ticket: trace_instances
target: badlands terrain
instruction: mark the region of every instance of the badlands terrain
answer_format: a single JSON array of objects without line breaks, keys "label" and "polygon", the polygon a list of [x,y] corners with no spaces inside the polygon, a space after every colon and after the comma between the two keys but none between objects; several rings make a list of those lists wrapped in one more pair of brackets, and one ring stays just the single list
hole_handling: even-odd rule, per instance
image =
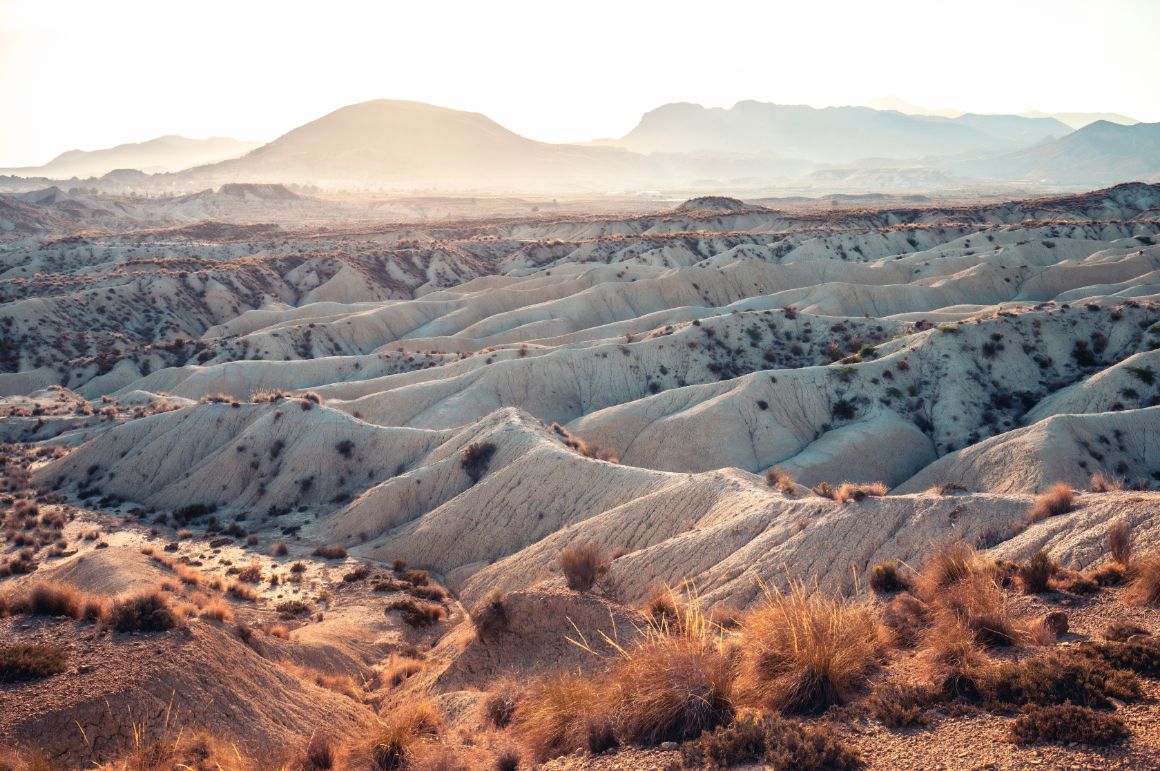
[{"label": "badlands terrain", "polygon": [[55,188],[0,196],[0,519],[0,768],[671,768],[762,763],[775,768],[1160,768],[1160,297],[1160,186],[1136,182],[1076,195],[1008,201],[548,200],[319,198],[275,184],[234,184],[202,193],[144,198]]}]

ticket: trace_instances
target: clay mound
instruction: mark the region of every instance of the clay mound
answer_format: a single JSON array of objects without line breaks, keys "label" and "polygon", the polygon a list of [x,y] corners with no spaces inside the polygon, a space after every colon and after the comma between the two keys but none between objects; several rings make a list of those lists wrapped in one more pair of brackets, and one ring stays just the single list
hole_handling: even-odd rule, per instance
[{"label": "clay mound", "polygon": [[1110,560],[1108,548],[1108,533],[1112,525],[1122,520],[1130,527],[1135,554],[1146,554],[1160,546],[1160,518],[1155,517],[1160,496],[1153,492],[1122,491],[1077,496],[1074,511],[1043,520],[996,546],[992,552],[994,556],[1015,561],[1028,559],[1040,549],[1046,549],[1053,558],[1074,569],[1085,570],[1097,568]]},{"label": "clay mound", "polygon": [[115,597],[127,593],[149,589],[156,586],[163,580],[172,579],[173,574],[141,552],[139,548],[111,545],[107,548],[89,551],[74,556],[48,567],[43,567],[29,577],[29,585],[44,582],[66,583],[86,593]]},{"label": "clay mound", "polygon": [[229,507],[312,505],[334,505],[335,499],[348,498],[375,481],[419,460],[442,439],[440,433],[373,426],[348,415],[298,398],[274,403],[231,405],[227,403],[202,404],[121,424],[99,433],[68,456],[39,468],[34,477],[40,484],[89,488],[98,484],[104,493],[152,506],[178,507],[190,504]]},{"label": "clay mound", "polygon": [[1032,493],[1041,491],[1055,482],[1063,482],[1080,489],[1085,488],[1092,474],[1098,472],[1131,480],[1149,481],[1153,471],[1160,466],[1160,446],[1151,438],[1160,428],[1160,406],[1136,410],[1078,415],[1054,415],[1027,427],[996,436],[943,457],[897,488],[898,493],[917,492],[940,484],[955,483],[970,489],[1006,493]]},{"label": "clay mound", "polygon": [[[37,622],[31,630],[16,632],[16,621],[4,620],[4,637],[32,641],[53,637],[63,624],[67,629],[70,671],[47,679],[5,686],[5,719],[0,725],[0,742],[30,743],[41,748],[51,758],[81,765],[103,761],[135,747],[135,730],[147,740],[173,738],[187,725],[233,742],[245,756],[286,758],[301,750],[321,725],[341,736],[364,730],[373,717],[368,709],[348,698],[295,677],[291,672],[257,654],[225,629],[212,624],[192,621],[187,632],[175,631],[138,637],[119,634],[95,638],[74,622]],[[254,697],[239,702],[239,693]]]},{"label": "clay mound", "polygon": [[[605,666],[601,656],[615,655],[615,649],[605,640],[604,635],[625,648],[638,638],[648,622],[640,613],[590,594],[583,594],[559,588],[537,589],[511,592],[503,597],[507,626],[482,639],[474,630],[465,629],[444,639],[432,651],[431,660],[447,662],[445,668],[433,670],[425,676],[436,691],[445,692],[486,687],[495,680],[507,677],[523,680],[535,673],[562,670],[590,672]],[[594,652],[583,650],[579,644],[589,644]]]},{"label": "clay mound", "polygon": [[731,213],[754,210],[759,210],[763,207],[754,206],[736,198],[721,196],[703,196],[686,200],[673,209],[673,213],[685,214]]}]

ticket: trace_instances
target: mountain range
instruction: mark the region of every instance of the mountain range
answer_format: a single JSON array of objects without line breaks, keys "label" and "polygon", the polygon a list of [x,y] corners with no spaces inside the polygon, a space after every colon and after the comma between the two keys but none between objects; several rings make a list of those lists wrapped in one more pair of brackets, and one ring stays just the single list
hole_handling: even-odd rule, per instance
[{"label": "mountain range", "polygon": [[1075,130],[1055,116],[965,114],[951,117],[858,107],[821,108],[743,101],[728,109],[674,102],[649,111],[626,136],[578,144],[553,144],[527,139],[482,115],[412,101],[376,100],[344,107],[297,128],[262,146],[225,139],[198,140],[170,137],[93,152],[71,151],[36,169],[8,170],[20,177],[60,178],[102,175],[132,167],[152,176],[117,174],[103,180],[110,186],[191,191],[233,182],[310,184],[333,189],[385,188],[399,190],[569,193],[632,189],[808,188],[850,190],[885,184],[893,190],[934,190],[989,185],[1088,187],[1160,178],[1160,124],[1125,125],[1101,119]]},{"label": "mountain range", "polygon": [[72,150],[63,153],[42,166],[0,169],[0,173],[25,177],[44,177],[56,179],[99,177],[115,170],[132,169],[148,173],[173,172],[237,157],[261,146],[260,142],[243,141],[224,137],[213,137],[205,139],[195,139],[174,135],[166,135],[142,142],[124,144],[94,151]]}]

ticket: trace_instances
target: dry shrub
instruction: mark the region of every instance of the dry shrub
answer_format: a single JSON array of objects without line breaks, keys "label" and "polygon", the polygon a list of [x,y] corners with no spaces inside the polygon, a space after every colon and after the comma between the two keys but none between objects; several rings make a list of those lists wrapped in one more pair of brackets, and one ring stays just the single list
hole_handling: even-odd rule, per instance
[{"label": "dry shrub", "polygon": [[201,572],[194,568],[180,564],[175,564],[173,569],[181,583],[189,586],[196,587],[200,585],[202,577]]},{"label": "dry shrub", "polygon": [[329,560],[346,558],[347,554],[345,548],[338,546],[330,545],[318,546],[313,550],[312,555]]},{"label": "dry shrub", "polygon": [[865,685],[868,673],[876,667],[883,652],[886,634],[866,604],[835,597],[819,591],[808,591],[802,583],[792,583],[789,592],[767,591],[763,604],[744,618],[741,630],[742,660],[741,689],[748,697],[772,708],[791,713],[819,714],[832,705],[845,703],[855,691]]},{"label": "dry shrub", "polygon": [[1023,636],[1011,620],[1004,595],[999,587],[988,574],[977,573],[942,590],[936,602],[937,623],[947,626],[962,625],[973,634],[975,642],[987,648],[1012,646]]},{"label": "dry shrub", "polygon": [[1011,724],[1011,739],[1020,745],[1039,742],[1076,743],[1100,746],[1108,745],[1127,737],[1129,733],[1123,720],[1115,715],[1069,704],[1030,707]]},{"label": "dry shrub", "polygon": [[336,754],[332,743],[328,737],[320,734],[314,734],[309,741],[302,760],[299,765],[300,771],[328,771],[336,766]]},{"label": "dry shrub", "polygon": [[521,759],[520,753],[514,748],[509,747],[500,750],[496,757],[494,768],[498,771],[515,771],[520,767]]},{"label": "dry shrub", "polygon": [[1089,641],[1070,647],[1069,654],[1101,662],[1116,669],[1129,671],[1150,678],[1160,677],[1160,641],[1146,640],[1147,641],[1103,642]]},{"label": "dry shrub", "polygon": [[1032,556],[1032,558],[1018,568],[1018,578],[1023,591],[1028,594],[1041,594],[1048,591],[1051,577],[1059,570],[1058,564],[1053,561],[1045,550],[1041,549]]},{"label": "dry shrub", "polygon": [[619,458],[611,451],[594,442],[588,442],[568,432],[563,426],[554,422],[549,429],[560,436],[565,445],[575,450],[586,457],[613,463],[619,463]]},{"label": "dry shrub", "polygon": [[215,598],[202,608],[200,612],[201,617],[206,618],[221,623],[228,623],[234,620],[234,614],[227,604],[220,599]]},{"label": "dry shrub", "polygon": [[909,589],[910,583],[908,578],[901,573],[902,564],[897,561],[890,561],[876,564],[871,568],[869,582],[871,589],[879,593],[895,593]]},{"label": "dry shrub", "polygon": [[29,615],[44,616],[62,616],[80,619],[83,615],[85,596],[75,588],[67,584],[43,582],[35,585],[22,597],[17,597],[10,602],[12,612]]},{"label": "dry shrub", "polygon": [[648,596],[645,601],[643,609],[646,615],[656,624],[671,624],[676,622],[679,617],[679,606],[675,595],[670,587],[654,583],[650,587]]},{"label": "dry shrub", "polygon": [[1125,642],[1131,637],[1139,635],[1142,636],[1150,636],[1149,631],[1137,625],[1126,622],[1116,622],[1109,625],[1104,631],[1103,636],[1105,640],[1116,642]]},{"label": "dry shrub", "polygon": [[569,673],[544,676],[534,683],[516,708],[512,724],[538,762],[576,751],[588,749],[594,744],[600,744],[610,731],[608,716],[608,697],[595,679]]},{"label": "dry shrub", "polygon": [[403,703],[389,713],[372,729],[371,736],[352,750],[352,767],[371,769],[375,771],[394,771],[408,768],[423,741],[437,737],[443,729],[442,719],[431,702],[425,699],[415,699]]},{"label": "dry shrub", "polygon": [[779,466],[774,466],[768,470],[765,476],[765,481],[767,485],[786,495],[792,495],[796,488],[796,483],[790,475],[782,470]]},{"label": "dry shrub", "polygon": [[386,606],[385,612],[400,611],[404,622],[411,626],[418,627],[430,626],[442,621],[445,615],[444,609],[440,605],[418,601],[413,598],[408,597],[398,599],[391,602]]},{"label": "dry shrub", "polygon": [[764,767],[776,771],[849,771],[863,767],[863,762],[857,750],[845,744],[831,724],[821,723],[809,726],[777,716],[748,711],[739,715],[732,725],[719,727],[682,747],[682,761],[685,768],[721,768],[759,763]]},{"label": "dry shrub", "polygon": [[257,592],[253,589],[245,584],[236,581],[231,583],[227,590],[228,594],[240,600],[248,602],[256,602],[258,598]]},{"label": "dry shrub", "polygon": [[887,603],[882,612],[882,620],[891,633],[895,645],[905,648],[915,647],[932,620],[932,608],[908,592],[902,592]]},{"label": "dry shrub", "polygon": [[1111,525],[1108,532],[1108,549],[1114,561],[1124,567],[1129,567],[1132,548],[1132,538],[1130,528],[1126,520],[1120,519]]},{"label": "dry shrub", "polygon": [[887,495],[888,489],[884,483],[878,482],[863,484],[844,482],[833,492],[833,499],[838,503],[858,502],[868,497],[881,497]]},{"label": "dry shrub", "polygon": [[812,492],[816,495],[824,498],[833,499],[835,494],[834,490],[829,483],[823,480],[812,488]]},{"label": "dry shrub", "polygon": [[246,583],[259,584],[263,579],[263,574],[261,565],[257,562],[253,562],[241,569],[237,575],[238,580]]},{"label": "dry shrub", "polygon": [[978,679],[979,673],[989,662],[976,640],[974,632],[961,623],[944,620],[931,628],[924,637],[918,660],[920,669],[926,681],[930,682],[944,696],[950,698],[976,698],[979,692]]},{"label": "dry shrub", "polygon": [[1097,593],[1100,588],[1099,583],[1092,578],[1068,569],[1061,569],[1055,578],[1056,584],[1061,590],[1079,595],[1091,595]]},{"label": "dry shrub", "polygon": [[477,483],[487,471],[491,460],[497,450],[497,446],[493,442],[486,441],[474,443],[465,448],[462,454],[460,465],[470,479],[473,484]]},{"label": "dry shrub", "polygon": [[599,545],[593,542],[585,542],[568,546],[559,553],[557,560],[570,589],[581,592],[588,592],[606,575],[611,565],[611,560],[601,549]]},{"label": "dry shrub", "polygon": [[503,593],[497,589],[490,593],[488,597],[472,612],[471,616],[478,638],[482,641],[490,641],[496,638],[509,627],[509,619]]},{"label": "dry shrub", "polygon": [[717,631],[704,615],[698,603],[687,604],[674,623],[662,622],[649,628],[643,641],[624,653],[612,671],[609,690],[614,700],[612,714],[616,737],[620,742],[651,746],[666,741],[683,741],[695,738],[705,731],[728,722],[734,717],[732,664],[722,649]]},{"label": "dry shrub", "polygon": [[109,625],[118,632],[138,631],[147,632],[165,631],[178,626],[179,620],[164,594],[156,590],[152,590],[115,602],[109,614]]},{"label": "dry shrub", "polygon": [[915,582],[915,588],[919,597],[929,603],[937,600],[942,591],[969,577],[992,572],[994,568],[980,557],[973,547],[961,540],[951,540],[938,545],[924,561]]},{"label": "dry shrub", "polygon": [[1140,684],[1131,672],[1111,667],[1106,663],[1093,657],[1058,654],[1051,654],[1015,662],[1002,662],[981,672],[981,691],[994,709],[1007,710],[1030,705],[1048,706],[1069,703],[1092,708],[1111,708],[1111,698],[1132,702],[1141,696]]},{"label": "dry shrub", "polygon": [[482,716],[485,724],[498,729],[506,728],[512,721],[519,703],[519,692],[515,683],[508,681],[503,681],[493,685],[492,691],[482,703]]},{"label": "dry shrub", "polygon": [[1027,513],[1028,521],[1037,522],[1052,516],[1058,516],[1072,511],[1074,507],[1074,495],[1071,489],[1064,483],[1060,482],[1053,485],[1035,498]]},{"label": "dry shrub", "polygon": [[1133,562],[1134,577],[1125,592],[1125,596],[1128,601],[1138,605],[1160,606],[1160,552],[1155,552]]},{"label": "dry shrub", "polygon": [[1118,480],[1111,478],[1101,472],[1097,472],[1091,475],[1089,486],[1089,491],[1096,493],[1104,493],[1123,489],[1123,484]]},{"label": "dry shrub", "polygon": [[65,671],[68,653],[60,646],[48,644],[17,644],[0,644],[0,683],[9,683],[27,680],[44,678]]},{"label": "dry shrub", "polygon": [[1094,572],[1090,574],[1091,579],[1100,587],[1114,587],[1121,586],[1126,582],[1128,577],[1126,568],[1118,563],[1113,562],[1104,565]]},{"label": "dry shrub", "polygon": [[892,680],[878,684],[866,702],[871,715],[889,728],[899,728],[915,726],[926,726],[929,722],[928,709],[941,700],[941,695],[929,685]]},{"label": "dry shrub", "polygon": [[396,687],[402,684],[405,680],[423,670],[423,663],[417,659],[392,653],[383,664],[379,666],[376,672],[377,681],[392,687]]}]

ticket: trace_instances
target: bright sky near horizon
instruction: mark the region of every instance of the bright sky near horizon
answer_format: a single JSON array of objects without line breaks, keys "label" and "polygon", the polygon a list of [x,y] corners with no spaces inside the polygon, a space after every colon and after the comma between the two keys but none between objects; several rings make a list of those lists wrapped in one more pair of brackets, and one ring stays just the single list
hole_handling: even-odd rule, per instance
[{"label": "bright sky near horizon", "polygon": [[1160,121],[1160,0],[975,0],[968,4],[918,0],[740,1],[727,3],[639,0],[494,0],[488,3],[447,0],[356,2],[352,0],[201,0],[197,3],[150,0],[0,0],[0,167],[42,164],[68,148],[94,149],[170,134],[266,140],[347,104],[378,98],[412,99],[482,113],[526,137],[556,142],[624,135],[648,109],[677,100],[725,107],[744,99],[820,106],[854,104],[889,95],[934,108],[950,107],[971,112],[1118,112],[1146,121]]}]

